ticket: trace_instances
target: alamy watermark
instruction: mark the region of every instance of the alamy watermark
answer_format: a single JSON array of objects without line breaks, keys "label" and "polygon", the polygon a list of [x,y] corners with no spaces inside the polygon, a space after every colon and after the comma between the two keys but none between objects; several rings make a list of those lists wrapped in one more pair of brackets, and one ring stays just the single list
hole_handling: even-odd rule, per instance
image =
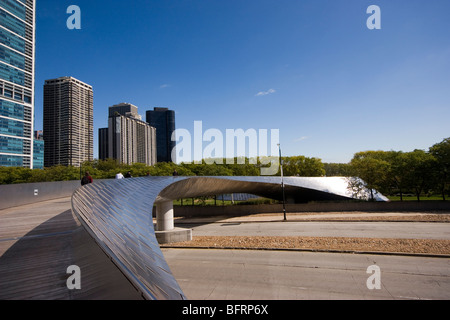
[{"label": "alamy watermark", "polygon": [[261,163],[261,175],[273,175],[277,174],[279,167],[279,158],[278,154],[279,142],[279,129],[246,129],[226,129],[225,134],[218,129],[212,128],[203,131],[203,125],[202,121],[194,121],[194,126],[193,135],[188,129],[176,129],[173,133],[171,139],[176,142],[176,146],[172,151],[172,161],[180,163],[188,163],[201,164],[203,160],[207,164],[223,164],[225,159],[226,164],[245,164],[245,158],[249,158],[249,164]]},{"label": "alamy watermark", "polygon": [[381,29],[381,10],[379,6],[375,5],[371,5],[367,8],[366,12],[367,14],[371,14],[371,16],[367,19],[366,24],[367,28],[370,30],[378,29],[377,30]]},{"label": "alamy watermark", "polygon": [[67,278],[66,283],[66,285],[69,290],[72,290],[77,289],[77,290],[81,289],[81,271],[79,266],[75,265],[72,265],[67,268],[66,273],[71,275]]},{"label": "alamy watermark", "polygon": [[367,268],[366,273],[371,274],[367,280],[366,285],[369,290],[377,289],[381,289],[381,270],[379,266],[375,265],[372,265]]},{"label": "alamy watermark", "polygon": [[70,15],[66,21],[66,25],[69,30],[77,29],[81,29],[81,10],[79,6],[75,5],[71,5],[67,8],[66,13]]},{"label": "alamy watermark", "polygon": [[[71,5],[67,8],[66,13],[70,15],[67,20],[66,24],[67,28],[71,30],[76,29],[81,29],[81,8],[77,5]],[[366,13],[372,15],[366,20],[366,25],[369,30],[377,29],[377,30],[381,29],[381,10],[379,6],[375,5],[371,5],[367,8]],[[259,94],[267,94],[262,92]],[[274,90],[270,88],[269,92],[270,94],[270,90]]]}]

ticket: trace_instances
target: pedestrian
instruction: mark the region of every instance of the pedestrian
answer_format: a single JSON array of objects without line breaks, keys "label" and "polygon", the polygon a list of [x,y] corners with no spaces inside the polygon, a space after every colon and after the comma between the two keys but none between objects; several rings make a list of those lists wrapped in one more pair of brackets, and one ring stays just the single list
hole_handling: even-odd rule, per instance
[{"label": "pedestrian", "polygon": [[178,176],[178,173],[176,169],[173,171],[173,176]]},{"label": "pedestrian", "polygon": [[132,176],[130,171],[128,171],[125,176],[125,178],[131,178]]},{"label": "pedestrian", "polygon": [[90,176],[89,172],[85,172],[85,174],[82,178],[81,180],[81,184],[82,186],[93,182],[93,178]]},{"label": "pedestrian", "polygon": [[120,172],[116,174],[115,179],[123,179],[124,177],[122,173]]}]

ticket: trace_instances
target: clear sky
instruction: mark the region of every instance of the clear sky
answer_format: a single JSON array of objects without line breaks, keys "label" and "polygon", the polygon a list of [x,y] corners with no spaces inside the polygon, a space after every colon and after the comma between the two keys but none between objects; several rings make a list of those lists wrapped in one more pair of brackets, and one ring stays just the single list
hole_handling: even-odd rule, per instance
[{"label": "clear sky", "polygon": [[[107,127],[107,107],[122,102],[134,103],[145,121],[145,111],[158,107],[168,107],[176,112],[176,127],[193,131],[195,121],[202,121],[204,130],[215,127],[224,133],[226,129],[279,129],[283,156],[302,155],[321,158],[325,162],[348,162],[356,152],[368,150],[403,150],[426,149],[450,136],[450,1],[444,0],[137,0],[131,1],[103,0],[37,0],[36,102],[36,129],[42,129],[43,87],[45,80],[65,76],[72,76],[94,87],[94,157],[98,155],[98,128]],[[81,8],[81,30],[69,30],[65,24],[70,15],[65,12],[70,4]],[[370,15],[365,12],[371,4],[381,8],[381,30],[369,30],[365,24]]]}]

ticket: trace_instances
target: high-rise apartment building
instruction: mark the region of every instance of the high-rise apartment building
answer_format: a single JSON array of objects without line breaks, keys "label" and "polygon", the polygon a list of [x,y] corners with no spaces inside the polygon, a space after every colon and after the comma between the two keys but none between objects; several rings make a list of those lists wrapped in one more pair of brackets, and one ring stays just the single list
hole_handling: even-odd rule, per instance
[{"label": "high-rise apartment building", "polygon": [[109,158],[108,149],[109,151],[108,140],[108,128],[100,128],[98,131],[98,158],[101,160],[105,160]]},{"label": "high-rise apartment building", "polygon": [[172,152],[176,145],[176,142],[171,140],[172,135],[175,130],[175,112],[166,108],[160,108],[156,107],[154,110],[150,110],[146,112],[146,119],[147,123],[156,128],[157,150],[157,162],[176,162],[176,159],[172,159]]},{"label": "high-rise apartment building", "polygon": [[129,103],[121,103],[116,105],[109,107],[109,118],[113,117],[117,115],[127,116],[135,119],[142,120],[141,116],[138,113],[138,107],[133,105]]},{"label": "high-rise apartment building", "polygon": [[44,169],[44,142],[42,129],[34,132],[34,139],[33,144],[34,142],[33,153],[33,169]]},{"label": "high-rise apartment building", "polygon": [[108,158],[117,160],[121,163],[125,164],[142,163],[148,165],[154,165],[156,162],[156,129],[143,121],[137,111],[137,107],[128,103],[123,103],[109,107],[108,128],[99,128],[99,158],[104,159]]},{"label": "high-rise apartment building", "polygon": [[32,168],[33,164],[34,101],[35,46],[35,0],[1,0],[0,5],[0,166],[16,166]]},{"label": "high-rise apartment building", "polygon": [[85,161],[93,161],[93,90],[91,86],[72,77],[62,77],[56,79],[46,80],[44,86],[44,111],[43,124],[45,148],[44,159],[44,166],[48,167],[56,165],[73,166],[79,166]]}]

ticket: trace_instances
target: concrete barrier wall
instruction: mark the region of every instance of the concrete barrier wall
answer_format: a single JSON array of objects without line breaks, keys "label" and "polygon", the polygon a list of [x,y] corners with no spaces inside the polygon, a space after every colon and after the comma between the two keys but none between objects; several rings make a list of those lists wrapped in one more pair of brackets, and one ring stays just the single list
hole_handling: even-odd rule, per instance
[{"label": "concrete barrier wall", "polygon": [[[365,212],[430,212],[434,211],[443,212],[450,212],[450,201],[427,201],[419,202],[410,201],[406,202],[348,202],[326,203],[286,204],[286,213],[319,212],[360,211]],[[253,205],[215,206],[174,206],[174,216],[179,217],[219,216],[238,216],[261,213],[278,213],[282,214],[282,204],[277,204],[273,205]]]},{"label": "concrete barrier wall", "polygon": [[[29,204],[37,202],[72,196],[73,192],[82,185],[78,179],[74,181],[46,182],[18,184],[4,185],[0,185],[0,210],[12,207]],[[94,180],[94,183],[100,181],[102,180]]]},{"label": "concrete barrier wall", "polygon": [[62,181],[60,182],[53,182],[31,183],[22,184],[0,185],[0,209],[8,208],[27,204],[54,199],[71,196],[76,189],[80,186],[80,181]]}]

